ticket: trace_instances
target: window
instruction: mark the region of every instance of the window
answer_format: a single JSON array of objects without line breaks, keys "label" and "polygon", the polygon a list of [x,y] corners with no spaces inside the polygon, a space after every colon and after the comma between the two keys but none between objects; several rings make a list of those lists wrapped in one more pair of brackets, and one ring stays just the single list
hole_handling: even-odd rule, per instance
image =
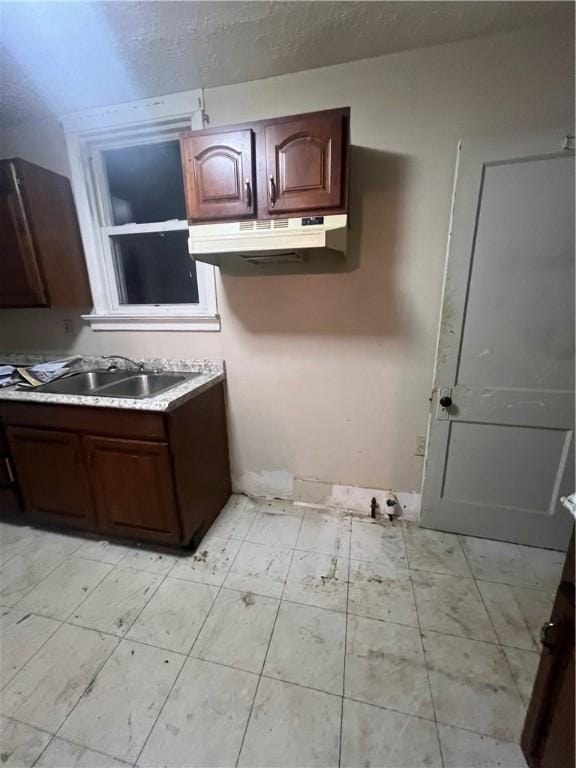
[{"label": "window", "polygon": [[[119,329],[219,330],[213,266],[192,261],[187,250],[188,229],[178,134],[190,128],[190,98],[185,106],[173,102],[187,97],[183,94],[70,116],[64,120],[72,172],[72,181],[82,231],[94,301],[94,312],[86,317],[94,329]],[[188,115],[180,114],[188,106]]]}]

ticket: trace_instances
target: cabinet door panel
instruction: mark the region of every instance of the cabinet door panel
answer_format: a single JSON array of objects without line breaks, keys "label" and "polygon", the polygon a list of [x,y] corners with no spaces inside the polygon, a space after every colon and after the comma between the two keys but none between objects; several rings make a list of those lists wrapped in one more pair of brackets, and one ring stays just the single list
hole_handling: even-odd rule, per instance
[{"label": "cabinet door panel", "polygon": [[62,432],[15,427],[7,427],[7,433],[17,478],[27,511],[48,520],[85,527],[93,525],[94,519],[87,488],[85,472],[82,462],[80,438],[76,435]]},{"label": "cabinet door panel", "polygon": [[268,209],[270,213],[294,212],[315,209],[336,208],[342,205],[343,151],[343,139],[344,123],[342,115],[320,115],[273,123],[265,127],[267,190]]},{"label": "cabinet door panel", "polygon": [[521,745],[529,768],[573,768],[575,749],[575,635],[574,536],[573,532],[549,622],[543,628],[543,648],[521,739]]},{"label": "cabinet door panel", "polygon": [[250,216],[255,213],[253,131],[249,129],[207,135],[183,137],[181,141],[182,157],[185,182],[188,219],[195,220],[227,219]]},{"label": "cabinet door panel", "polygon": [[89,436],[83,438],[93,500],[100,529],[127,536],[159,541],[176,542],[181,538],[173,488],[171,462],[167,444],[133,440]]},{"label": "cabinet door panel", "polygon": [[1,162],[0,168],[0,307],[40,306],[46,305],[47,301],[38,265],[31,231],[27,217],[16,166],[14,162]]}]

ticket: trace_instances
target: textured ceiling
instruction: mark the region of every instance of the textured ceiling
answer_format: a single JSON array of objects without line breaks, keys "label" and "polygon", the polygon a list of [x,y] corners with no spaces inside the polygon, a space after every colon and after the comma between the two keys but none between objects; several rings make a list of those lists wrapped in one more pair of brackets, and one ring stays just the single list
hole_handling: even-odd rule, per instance
[{"label": "textured ceiling", "polygon": [[113,2],[0,2],[0,113],[6,125],[92,107],[195,88],[222,85],[261,78],[531,26],[559,22],[572,23],[572,2],[293,2],[187,2],[122,0]]}]

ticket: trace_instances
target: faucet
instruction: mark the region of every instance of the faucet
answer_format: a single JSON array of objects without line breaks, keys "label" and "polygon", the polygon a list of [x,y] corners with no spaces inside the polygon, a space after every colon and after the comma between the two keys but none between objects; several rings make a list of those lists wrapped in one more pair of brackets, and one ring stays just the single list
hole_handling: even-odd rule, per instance
[{"label": "faucet", "polygon": [[[140,372],[144,372],[145,368],[143,361],[138,362],[131,359],[127,357],[120,355],[103,355],[101,359],[121,359],[126,361],[130,363],[136,367]],[[109,366],[108,370],[115,370],[119,367],[112,362]]]}]

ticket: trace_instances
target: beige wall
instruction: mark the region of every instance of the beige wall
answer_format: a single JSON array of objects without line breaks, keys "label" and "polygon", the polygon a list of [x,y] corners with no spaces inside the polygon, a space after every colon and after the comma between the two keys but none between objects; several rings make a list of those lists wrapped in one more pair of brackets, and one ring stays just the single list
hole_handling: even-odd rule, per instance
[{"label": "beige wall", "polygon": [[[206,102],[212,125],[348,105],[352,107],[353,179],[353,218],[360,231],[360,266],[350,274],[244,278],[218,277],[218,298],[222,321],[222,333],[93,332],[75,320],[77,335],[65,336],[60,319],[71,315],[42,311],[3,312],[0,317],[0,348],[13,349],[122,353],[137,357],[147,355],[225,358],[227,364],[233,472],[237,488],[254,490],[261,480],[270,491],[289,493],[292,477],[349,485],[410,491],[420,488],[423,459],[414,456],[416,435],[425,435],[440,301],[452,178],[457,139],[476,135],[558,130],[559,137],[571,129],[573,110],[571,29],[524,32],[427,49],[206,91]],[[4,137],[4,156],[18,155],[60,171],[67,168],[62,139],[56,123],[10,130]]]}]

